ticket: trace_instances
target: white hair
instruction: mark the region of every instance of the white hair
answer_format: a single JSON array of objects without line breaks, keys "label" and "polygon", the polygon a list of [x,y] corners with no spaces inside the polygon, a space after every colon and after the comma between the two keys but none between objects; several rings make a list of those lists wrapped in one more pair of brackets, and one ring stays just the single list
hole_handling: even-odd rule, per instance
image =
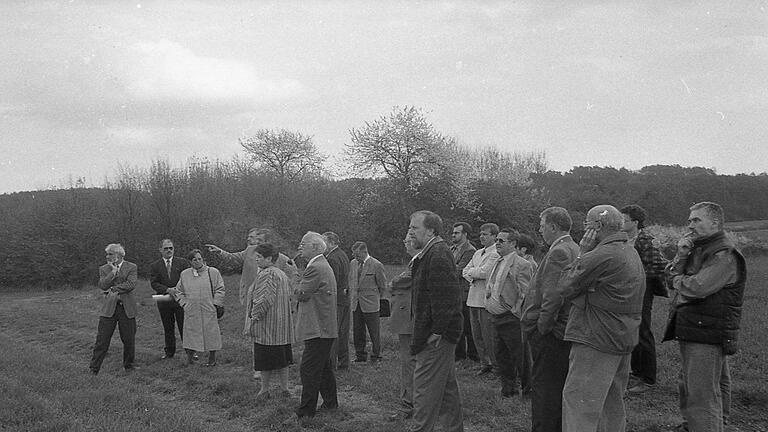
[{"label": "white hair", "polygon": [[308,243],[318,247],[320,253],[324,253],[327,249],[327,245],[322,235],[316,232],[308,231],[304,236],[302,240],[306,243]]},{"label": "white hair", "polygon": [[117,243],[114,243],[107,245],[105,249],[105,252],[113,252],[117,254],[121,257],[125,257],[125,250],[123,246],[121,244]]}]

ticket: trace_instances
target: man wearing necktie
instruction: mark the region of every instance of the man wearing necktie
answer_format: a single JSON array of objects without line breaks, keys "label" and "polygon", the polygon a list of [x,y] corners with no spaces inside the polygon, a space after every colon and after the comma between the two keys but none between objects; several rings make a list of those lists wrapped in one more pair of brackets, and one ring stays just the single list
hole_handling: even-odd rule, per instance
[{"label": "man wearing necktie", "polygon": [[[158,294],[162,295],[167,294],[167,290],[177,285],[182,271],[190,267],[190,263],[186,259],[174,256],[174,243],[169,239],[163,239],[160,243],[159,250],[162,258],[150,264],[150,283],[153,290]],[[158,300],[157,305],[164,331],[164,352],[162,359],[174,358],[176,350],[176,343],[175,330],[177,326],[180,337],[183,335],[184,315],[183,309],[172,296],[169,300]]]},{"label": "man wearing necktie", "polygon": [[366,242],[358,241],[352,247],[352,253],[354,257],[350,265],[351,269],[349,284],[349,291],[353,313],[353,340],[356,352],[356,362],[367,362],[366,339],[366,327],[370,337],[372,346],[371,361],[381,360],[380,327],[379,309],[380,298],[385,295],[387,283],[382,263],[368,254]]},{"label": "man wearing necktie", "polygon": [[130,371],[136,368],[134,364],[136,323],[136,303],[133,293],[137,280],[137,265],[124,260],[125,250],[121,244],[110,244],[105,249],[107,263],[99,268],[99,278],[98,285],[103,295],[103,302],[100,313],[97,337],[90,365],[91,372],[95,375],[99,373],[103,361],[107,354],[112,336],[116,327],[118,327],[123,347],[123,366],[126,371]]}]

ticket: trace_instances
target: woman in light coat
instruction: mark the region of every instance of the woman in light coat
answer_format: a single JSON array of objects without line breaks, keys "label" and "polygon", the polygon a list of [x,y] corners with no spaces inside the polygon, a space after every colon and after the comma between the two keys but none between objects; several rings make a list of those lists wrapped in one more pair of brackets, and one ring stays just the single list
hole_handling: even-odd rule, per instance
[{"label": "woman in light coat", "polygon": [[177,300],[184,310],[183,346],[187,355],[186,364],[191,364],[195,352],[209,352],[208,361],[204,366],[216,366],[216,352],[222,348],[222,339],[217,317],[217,306],[223,308],[224,303],[225,289],[223,279],[217,268],[207,267],[199,249],[194,249],[189,253],[188,258],[191,263],[192,267],[182,271],[177,287],[168,290]]}]

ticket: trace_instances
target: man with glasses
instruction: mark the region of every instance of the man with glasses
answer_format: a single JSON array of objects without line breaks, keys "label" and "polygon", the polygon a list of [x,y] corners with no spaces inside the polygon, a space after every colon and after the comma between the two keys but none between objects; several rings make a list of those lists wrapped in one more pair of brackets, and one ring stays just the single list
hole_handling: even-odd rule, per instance
[{"label": "man with glasses", "polygon": [[598,431],[598,426],[611,431],[624,431],[626,426],[626,415],[623,397],[628,382],[631,352],[637,343],[645,284],[643,265],[636,251],[628,242],[627,234],[622,231],[623,217],[617,209],[609,205],[598,205],[588,211],[585,223],[586,230],[580,244],[580,256],[566,269],[557,286],[557,294],[564,301],[571,303],[564,339],[572,343],[569,361],[569,368],[563,391],[563,432]]},{"label": "man with glasses", "polygon": [[469,306],[466,305],[469,292],[469,282],[462,275],[463,270],[472,258],[477,249],[469,242],[468,237],[471,231],[471,227],[465,222],[458,222],[453,225],[451,240],[453,244],[451,248],[456,266],[458,280],[462,289],[463,297],[462,301],[463,331],[456,349],[455,357],[457,361],[469,358],[475,361],[479,361],[472,337],[471,330]]},{"label": "man with glasses", "polygon": [[[185,258],[174,257],[174,243],[169,239],[163,239],[160,243],[159,250],[162,257],[150,265],[150,283],[153,290],[160,295],[166,295],[168,288],[174,288],[178,283],[181,272],[190,267],[190,263]],[[168,299],[161,299],[157,301],[157,305],[164,331],[164,353],[161,358],[166,359],[173,358],[176,352],[176,345],[175,328],[178,327],[179,334],[183,341],[184,310],[172,296]]]},{"label": "man with glasses", "polygon": [[475,252],[472,258],[462,272],[463,276],[470,284],[468,295],[466,303],[470,310],[470,321],[472,336],[481,364],[479,375],[486,374],[497,368],[493,343],[495,330],[490,320],[490,315],[485,308],[486,281],[494,264],[499,257],[495,243],[499,228],[497,224],[487,223],[480,226],[480,241],[483,247]]}]

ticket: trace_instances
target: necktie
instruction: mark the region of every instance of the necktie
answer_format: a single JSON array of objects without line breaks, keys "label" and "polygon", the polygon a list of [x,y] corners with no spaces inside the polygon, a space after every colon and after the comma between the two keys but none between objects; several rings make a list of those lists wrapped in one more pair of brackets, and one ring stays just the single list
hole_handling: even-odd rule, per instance
[{"label": "necktie", "polygon": [[364,263],[362,260],[359,264],[358,271],[358,287],[359,285],[359,284],[363,274],[363,267]]},{"label": "necktie", "polygon": [[166,260],[166,267],[169,280],[171,277],[171,260],[169,259],[170,260]]}]

